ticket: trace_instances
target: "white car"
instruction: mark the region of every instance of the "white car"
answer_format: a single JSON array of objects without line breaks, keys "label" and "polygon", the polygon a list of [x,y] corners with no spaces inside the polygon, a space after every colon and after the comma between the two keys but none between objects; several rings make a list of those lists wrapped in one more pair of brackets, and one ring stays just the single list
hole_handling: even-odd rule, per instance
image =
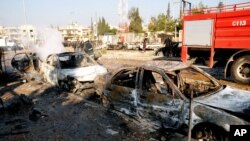
[{"label": "white car", "polygon": [[[158,43],[150,43],[146,45],[146,50],[156,50],[164,46],[162,45],[164,44]],[[143,45],[141,42],[140,47],[140,49],[143,49]]]}]

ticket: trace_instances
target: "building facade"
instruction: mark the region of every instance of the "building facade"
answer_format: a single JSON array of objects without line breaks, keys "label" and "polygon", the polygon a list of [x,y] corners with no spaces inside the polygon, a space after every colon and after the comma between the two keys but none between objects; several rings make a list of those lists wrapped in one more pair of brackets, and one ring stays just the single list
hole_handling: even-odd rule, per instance
[{"label": "building facade", "polygon": [[21,40],[35,41],[36,39],[36,33],[34,27],[31,25],[20,25],[22,26],[18,26],[0,27],[0,36],[7,36],[9,40],[11,40],[17,43],[21,43],[23,41]]},{"label": "building facade", "polygon": [[58,27],[58,31],[61,32],[64,39],[64,41],[69,42],[73,42],[77,40],[78,38],[82,39],[87,38],[89,38],[91,33],[91,28],[87,27],[85,27],[81,26],[76,23],[74,23],[64,26],[62,26]]}]

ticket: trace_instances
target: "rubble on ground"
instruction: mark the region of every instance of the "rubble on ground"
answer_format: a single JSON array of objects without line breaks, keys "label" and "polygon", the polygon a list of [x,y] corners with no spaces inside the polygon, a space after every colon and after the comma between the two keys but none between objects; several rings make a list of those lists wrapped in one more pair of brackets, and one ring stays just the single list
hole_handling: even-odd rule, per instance
[{"label": "rubble on ground", "polygon": [[[19,94],[15,94],[8,92],[10,93],[6,93],[1,96],[0,97],[0,114],[1,112],[0,118],[1,122],[0,123],[0,137],[3,136],[13,135],[18,134],[28,133],[30,131],[29,126],[29,120],[27,117],[31,108],[33,105],[32,99],[28,97],[23,94],[17,95]],[[24,116],[22,115],[26,115],[26,117]]]},{"label": "rubble on ground", "polygon": [[32,106],[33,104],[31,99],[23,94],[20,95],[11,93],[10,92],[8,93],[3,94],[5,95],[0,96],[0,110],[3,112],[17,112],[17,111],[22,109],[23,107]]}]

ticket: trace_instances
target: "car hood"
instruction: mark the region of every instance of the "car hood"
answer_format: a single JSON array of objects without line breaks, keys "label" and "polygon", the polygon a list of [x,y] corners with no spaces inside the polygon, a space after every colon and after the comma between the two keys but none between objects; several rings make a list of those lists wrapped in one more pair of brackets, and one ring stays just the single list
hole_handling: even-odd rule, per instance
[{"label": "car hood", "polygon": [[98,75],[102,75],[107,73],[107,69],[104,67],[100,65],[95,65],[91,66],[85,67],[70,69],[62,69],[61,72],[64,76],[69,76],[74,78],[78,80],[79,81],[94,81],[95,77]]},{"label": "car hood", "polygon": [[241,90],[239,89],[228,86],[227,85],[224,89],[214,94],[208,96],[198,97],[200,98],[195,98],[194,101],[199,103],[217,108],[232,112],[236,113],[240,113],[250,115],[250,91]]}]

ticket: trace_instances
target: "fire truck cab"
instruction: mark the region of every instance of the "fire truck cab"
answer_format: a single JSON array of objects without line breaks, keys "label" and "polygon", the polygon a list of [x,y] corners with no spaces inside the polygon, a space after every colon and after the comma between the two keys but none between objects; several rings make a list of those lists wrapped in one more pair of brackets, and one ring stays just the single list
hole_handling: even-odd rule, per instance
[{"label": "fire truck cab", "polygon": [[250,84],[250,2],[224,6],[219,8],[217,7],[213,7],[204,9],[199,13],[194,13],[190,10],[184,11],[183,22],[182,42],[181,57],[182,61],[186,62],[189,58],[200,57],[209,60],[209,67],[212,68],[216,62],[224,64],[224,77],[230,77],[236,82]]}]

